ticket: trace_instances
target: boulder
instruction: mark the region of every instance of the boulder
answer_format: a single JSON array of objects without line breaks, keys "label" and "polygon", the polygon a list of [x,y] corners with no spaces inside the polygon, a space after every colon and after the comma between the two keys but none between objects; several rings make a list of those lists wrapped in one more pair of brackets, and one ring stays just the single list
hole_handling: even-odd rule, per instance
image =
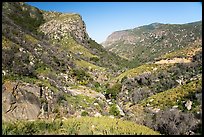
[{"label": "boulder", "polygon": [[121,108],[116,104],[116,106],[119,111],[121,116],[125,116],[125,114]]},{"label": "boulder", "polygon": [[112,115],[108,116],[113,119],[115,117]]},{"label": "boulder", "polygon": [[186,110],[191,110],[192,106],[192,101],[188,100],[185,105],[185,107],[188,109]]},{"label": "boulder", "polygon": [[40,113],[41,104],[39,98],[39,94],[40,88],[35,85],[29,84],[6,81],[3,85],[6,88],[2,89],[4,90],[2,93],[2,115],[3,119],[7,121],[18,120],[34,120],[38,118],[38,116]]},{"label": "boulder", "polygon": [[171,108],[174,109],[178,108],[178,106],[176,105]]},{"label": "boulder", "polygon": [[97,111],[94,115],[94,117],[101,117],[102,115],[98,112]]}]

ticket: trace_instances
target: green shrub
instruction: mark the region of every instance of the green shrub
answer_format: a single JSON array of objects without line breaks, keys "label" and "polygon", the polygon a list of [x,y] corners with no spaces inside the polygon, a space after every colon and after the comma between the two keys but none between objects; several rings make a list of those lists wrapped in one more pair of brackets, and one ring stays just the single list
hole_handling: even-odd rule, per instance
[{"label": "green shrub", "polygon": [[38,133],[38,130],[34,123],[35,122],[28,122],[20,121],[16,121],[18,122],[8,123],[3,123],[2,131],[3,129],[3,134],[8,135],[14,135],[12,134],[19,135],[32,135],[36,133],[37,131]]},{"label": "green shrub", "polygon": [[120,112],[116,106],[116,104],[112,104],[114,105],[111,105],[109,112],[110,114],[115,116],[119,116]]},{"label": "green shrub", "polygon": [[66,101],[65,93],[61,92],[58,92],[56,96],[57,103],[59,103],[59,104],[63,102],[64,101]]},{"label": "green shrub", "polygon": [[90,61],[96,62],[99,61],[99,58],[97,57],[92,57],[91,56]]},{"label": "green shrub", "polygon": [[121,91],[122,85],[118,83],[116,83],[116,84],[112,86],[112,87],[107,89],[106,92],[106,94],[111,94],[111,98],[116,99],[118,93]]},{"label": "green shrub", "polygon": [[84,71],[85,70],[79,69],[73,69],[72,75],[76,77],[77,81],[79,81],[79,84],[84,85],[88,84],[89,81],[93,81],[94,80],[90,77],[91,76]]},{"label": "green shrub", "polygon": [[81,116],[88,116],[89,115],[87,111],[83,111],[81,114]]}]

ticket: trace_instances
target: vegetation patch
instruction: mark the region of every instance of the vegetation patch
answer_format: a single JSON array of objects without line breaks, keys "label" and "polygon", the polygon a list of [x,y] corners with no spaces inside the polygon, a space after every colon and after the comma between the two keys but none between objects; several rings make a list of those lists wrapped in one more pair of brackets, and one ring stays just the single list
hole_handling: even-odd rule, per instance
[{"label": "vegetation patch", "polygon": [[80,15],[78,14],[71,14],[68,13],[60,15],[57,19],[60,20],[65,20],[63,19],[71,18],[73,20],[79,20],[80,19]]},{"label": "vegetation patch", "polygon": [[169,67],[171,65],[166,65],[150,64],[146,64],[139,66],[139,67],[128,70],[121,74],[115,78],[114,77],[113,81],[117,81],[119,82],[123,79],[121,78],[128,77],[128,78],[135,77],[137,75],[141,74],[145,72],[151,72],[155,69],[153,68],[157,68],[157,72],[158,71],[161,69],[165,69]]},{"label": "vegetation patch", "polygon": [[32,42],[34,44],[38,43],[38,40],[32,36],[27,34],[25,34],[25,39],[28,41]]},{"label": "vegetation patch", "polygon": [[97,66],[93,64],[83,60],[76,60],[75,62],[77,66],[82,67],[80,68],[85,68],[86,70],[86,68],[90,70],[94,69],[95,70],[99,70],[103,71],[107,68]]},{"label": "vegetation patch", "polygon": [[11,49],[12,45],[13,45],[20,47],[18,45],[14,43],[4,36],[2,36],[2,48],[5,49]]},{"label": "vegetation patch", "polygon": [[[93,103],[95,99],[93,98],[87,97],[89,96],[80,95],[72,96],[68,94],[66,94],[65,96],[64,94],[66,101],[70,104],[72,104],[74,108],[76,108],[84,109],[88,107],[92,104],[93,104]],[[81,108],[80,107],[81,105]]]},{"label": "vegetation patch", "polygon": [[81,69],[72,69],[71,75],[77,79],[75,80],[79,82],[77,83],[81,85],[86,85],[90,82],[93,81],[92,77],[87,73],[83,70]]},{"label": "vegetation patch", "polygon": [[110,94],[111,98],[116,99],[119,92],[121,91],[122,85],[118,83],[117,83],[112,86],[112,87],[107,89],[106,92],[105,92],[108,97]]},{"label": "vegetation patch", "polygon": [[198,51],[202,50],[202,48],[197,46],[195,47],[188,47],[175,51],[161,56],[161,58],[166,58],[164,59],[168,58],[171,59],[172,58],[179,57],[182,58],[180,57],[186,58],[190,56],[191,54],[191,56],[195,54],[192,54],[195,52],[193,51]]},{"label": "vegetation patch", "polygon": [[89,59],[94,57],[97,58],[99,57],[95,55],[94,55],[87,49],[83,46],[77,43],[72,37],[68,35],[68,36],[65,37],[60,40],[60,42],[54,41],[52,42],[57,43],[58,43],[62,45],[62,47],[66,50],[68,50],[77,55],[81,57],[89,58]]},{"label": "vegetation patch", "polygon": [[166,107],[171,107],[178,104],[177,100],[181,100],[184,97],[192,93],[196,92],[198,88],[202,88],[202,80],[196,80],[187,84],[170,89],[163,92],[158,93],[142,101],[141,102],[140,104],[144,106],[146,106],[148,104],[153,107],[157,107],[161,109],[168,108]]},{"label": "vegetation patch", "polygon": [[109,114],[116,116],[119,116],[120,114],[120,112],[116,106],[116,104],[112,104],[109,111]]},{"label": "vegetation patch", "polygon": [[48,134],[53,134],[58,135],[56,134],[67,135],[123,135],[127,134],[132,135],[159,135],[159,133],[147,127],[140,125],[133,123],[135,122],[126,121],[118,119],[114,119],[107,117],[88,117],[84,116],[86,117],[76,118],[67,118],[69,119],[63,121],[59,120],[51,121],[45,121],[41,120],[33,121],[18,121],[13,123],[3,122],[2,128],[3,132],[2,131],[3,135],[30,135],[45,134],[50,135]]}]

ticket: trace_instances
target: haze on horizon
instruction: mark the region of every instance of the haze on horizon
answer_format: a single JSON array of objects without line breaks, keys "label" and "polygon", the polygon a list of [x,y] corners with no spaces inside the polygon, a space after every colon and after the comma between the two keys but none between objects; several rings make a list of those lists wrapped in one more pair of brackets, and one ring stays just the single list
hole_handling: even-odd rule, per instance
[{"label": "haze on horizon", "polygon": [[146,25],[157,22],[159,23],[180,24],[188,23],[202,20],[202,2],[25,2],[28,4],[36,7],[40,9],[50,11],[54,11],[66,13],[77,13],[81,15],[86,25],[87,31],[90,37],[99,43],[105,41],[108,36],[115,31],[130,29],[134,28],[139,26]]}]

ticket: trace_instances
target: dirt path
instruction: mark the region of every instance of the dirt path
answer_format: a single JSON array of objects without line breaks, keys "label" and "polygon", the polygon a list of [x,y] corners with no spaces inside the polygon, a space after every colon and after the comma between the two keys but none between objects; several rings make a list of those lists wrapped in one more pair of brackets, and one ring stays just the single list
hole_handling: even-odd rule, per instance
[{"label": "dirt path", "polygon": [[73,96],[80,95],[88,96],[94,98],[99,98],[99,97],[103,99],[105,99],[105,96],[101,93],[99,93],[95,91],[83,86],[80,86],[77,88],[72,89],[74,88],[67,88],[68,92],[70,92]]},{"label": "dirt path", "polygon": [[191,61],[190,57],[189,59],[181,58],[174,58],[172,59],[167,60],[169,59],[166,60],[161,60],[154,63],[156,64],[169,64],[182,63],[190,63]]},{"label": "dirt path", "polygon": [[197,48],[190,50],[187,54],[187,56],[194,56],[195,55],[197,51],[201,51],[203,49],[201,48]]}]

